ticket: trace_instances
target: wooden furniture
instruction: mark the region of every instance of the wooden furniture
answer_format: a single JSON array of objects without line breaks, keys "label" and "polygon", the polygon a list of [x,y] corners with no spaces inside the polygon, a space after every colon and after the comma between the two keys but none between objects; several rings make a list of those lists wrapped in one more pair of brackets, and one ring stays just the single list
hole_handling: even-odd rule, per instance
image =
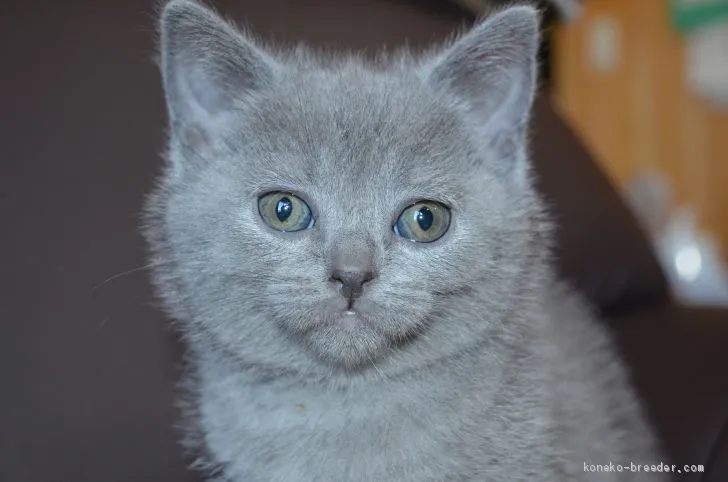
[{"label": "wooden furniture", "polygon": [[717,110],[688,89],[685,79],[685,41],[671,26],[667,2],[663,0],[586,0],[580,18],[573,22],[560,24],[553,32],[553,79],[556,104],[591,149],[616,184],[622,188],[642,169],[657,168],[672,182],[677,203],[690,203],[696,209],[700,225],[716,235],[724,256],[728,260],[728,117],[728,112]]}]

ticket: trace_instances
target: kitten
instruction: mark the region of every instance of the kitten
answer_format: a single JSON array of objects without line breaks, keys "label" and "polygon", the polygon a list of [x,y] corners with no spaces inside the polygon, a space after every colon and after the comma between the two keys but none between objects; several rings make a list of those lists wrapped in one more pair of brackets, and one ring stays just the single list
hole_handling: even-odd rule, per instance
[{"label": "kitten", "polygon": [[289,52],[267,50],[196,2],[176,0],[167,4],[161,16],[161,65],[171,127],[166,169],[148,204],[145,231],[153,254],[154,278],[161,299],[189,344],[188,392],[189,446],[200,456],[198,465],[210,479],[239,482],[350,481],[496,481],[657,480],[653,473],[588,473],[586,464],[659,462],[654,442],[607,335],[574,293],[556,282],[549,261],[549,226],[530,178],[525,137],[535,85],[539,15],[530,7],[516,6],[495,13],[470,32],[435,51],[417,56],[405,51],[370,63],[356,56],[326,57],[301,49]]}]

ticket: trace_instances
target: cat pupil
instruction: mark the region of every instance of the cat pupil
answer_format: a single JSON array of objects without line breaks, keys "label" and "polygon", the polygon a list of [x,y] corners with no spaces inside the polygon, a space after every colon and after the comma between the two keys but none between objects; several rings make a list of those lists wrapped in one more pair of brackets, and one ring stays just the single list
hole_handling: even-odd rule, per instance
[{"label": "cat pupil", "polygon": [[433,223],[434,217],[431,211],[426,207],[422,207],[416,214],[416,220],[420,228],[424,231],[426,231],[430,229]]},{"label": "cat pupil", "polygon": [[283,222],[289,218],[292,212],[292,204],[291,200],[287,197],[282,197],[278,202],[276,206],[276,216],[279,221]]}]

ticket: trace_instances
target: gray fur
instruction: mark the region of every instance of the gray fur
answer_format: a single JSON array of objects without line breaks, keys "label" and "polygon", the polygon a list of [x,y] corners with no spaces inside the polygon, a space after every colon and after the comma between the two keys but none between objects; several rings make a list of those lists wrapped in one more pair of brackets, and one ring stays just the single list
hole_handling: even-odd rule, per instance
[{"label": "gray fur", "polygon": [[[583,463],[660,463],[653,440],[606,333],[575,294],[556,282],[549,262],[550,226],[528,175],[526,124],[534,92],[538,12],[524,5],[497,12],[467,34],[436,51],[418,56],[405,51],[370,63],[354,55],[329,58],[301,49],[286,53],[266,49],[196,2],[177,0],[167,4],[161,17],[161,64],[171,123],[166,170],[148,203],[146,229],[159,296],[190,347],[186,381],[190,447],[199,455],[198,466],[213,477],[234,482],[355,481],[493,481],[660,480],[642,473],[584,473]],[[339,294],[329,279],[332,259],[348,252],[366,253],[377,274],[356,303],[365,321],[349,328],[337,322]],[[396,237],[391,227],[404,207],[421,198],[439,200],[452,208],[452,225],[445,236],[432,244],[416,244]],[[312,206],[315,228],[295,233],[274,232],[259,217],[256,198],[273,189],[296,192]]]}]

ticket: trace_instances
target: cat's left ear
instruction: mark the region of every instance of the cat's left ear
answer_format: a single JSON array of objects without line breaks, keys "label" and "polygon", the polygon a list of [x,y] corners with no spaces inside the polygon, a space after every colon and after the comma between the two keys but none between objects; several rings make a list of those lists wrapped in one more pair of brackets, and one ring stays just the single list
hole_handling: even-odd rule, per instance
[{"label": "cat's left ear", "polygon": [[537,56],[539,44],[539,13],[535,8],[527,6],[515,6],[500,11],[490,16],[424,65],[424,75],[434,87],[446,91],[461,104],[475,128],[486,137],[522,133],[527,123],[534,96],[537,73]]}]

